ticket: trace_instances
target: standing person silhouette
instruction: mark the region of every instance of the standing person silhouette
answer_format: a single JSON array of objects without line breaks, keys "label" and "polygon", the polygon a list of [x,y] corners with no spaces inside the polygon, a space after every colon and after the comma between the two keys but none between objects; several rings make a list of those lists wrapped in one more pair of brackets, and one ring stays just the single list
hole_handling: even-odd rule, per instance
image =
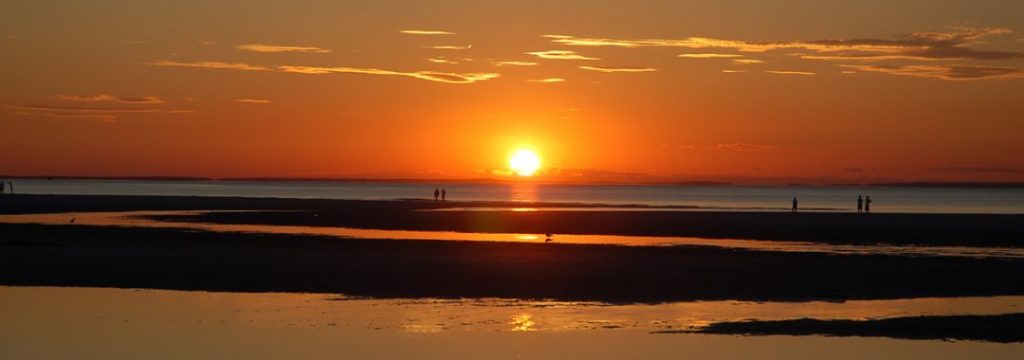
[{"label": "standing person silhouette", "polygon": [[2,194],[4,193],[5,185],[4,181],[2,180],[0,180],[0,194]]},{"label": "standing person silhouette", "polygon": [[870,213],[870,208],[872,201],[869,195],[865,198],[864,205],[864,212],[866,213]]},{"label": "standing person silhouette", "polygon": [[441,201],[446,201],[446,190],[447,189],[443,188],[441,190]]},{"label": "standing person silhouette", "polygon": [[439,201],[438,200],[440,193],[438,188],[435,188],[433,195],[435,201]]},{"label": "standing person silhouette", "polygon": [[794,197],[792,201],[792,205],[791,212],[795,213],[796,212],[798,211],[798,201],[796,197]]},{"label": "standing person silhouette", "polygon": [[12,182],[8,181],[8,186],[10,194],[14,195],[14,187]]},{"label": "standing person silhouette", "polygon": [[857,213],[862,213],[863,211],[864,201],[861,195],[858,195],[858,197],[856,201],[857,205]]}]

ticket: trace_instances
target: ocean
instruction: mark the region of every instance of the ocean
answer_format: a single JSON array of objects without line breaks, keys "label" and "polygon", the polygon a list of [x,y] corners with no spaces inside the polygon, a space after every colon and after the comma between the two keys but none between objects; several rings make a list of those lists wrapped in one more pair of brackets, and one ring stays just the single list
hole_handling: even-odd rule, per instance
[{"label": "ocean", "polygon": [[795,186],[683,185],[583,185],[516,183],[466,183],[315,181],[125,180],[14,179],[15,191],[22,194],[143,195],[264,197],[384,200],[389,199],[432,199],[434,188],[446,188],[448,201],[515,201],[527,204],[534,202],[584,203],[589,204],[667,206],[708,210],[738,211],[788,211],[792,197],[797,197],[802,211],[855,211],[857,195],[872,196],[872,212],[901,213],[991,213],[1014,214],[1024,213],[1024,188],[888,186]]}]

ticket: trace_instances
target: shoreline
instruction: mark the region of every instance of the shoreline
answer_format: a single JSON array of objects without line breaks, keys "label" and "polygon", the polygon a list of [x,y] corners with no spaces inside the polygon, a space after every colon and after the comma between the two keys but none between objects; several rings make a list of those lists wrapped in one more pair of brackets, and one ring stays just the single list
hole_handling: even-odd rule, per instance
[{"label": "shoreline", "polygon": [[[196,210],[213,212],[192,216],[164,216],[159,220],[229,224],[345,227],[367,229],[443,231],[486,233],[519,233],[636,236],[662,236],[815,242],[835,244],[880,244],[930,246],[979,246],[1024,247],[1024,214],[900,214],[888,213],[866,214],[822,212],[791,213],[785,212],[695,211],[591,211],[605,206],[592,204],[539,203],[528,206],[536,209],[578,206],[584,210],[534,211],[485,210],[455,211],[422,211],[429,210],[474,207],[523,207],[521,202],[445,202],[402,200],[345,200],[225,197],[52,195],[11,195],[0,198],[0,214],[62,213],[71,212],[164,210]],[[247,210],[243,212],[217,212],[217,210]]]},{"label": "shoreline", "polygon": [[766,252],[734,250],[703,246],[647,247],[545,243],[509,243],[414,240],[367,240],[317,236],[241,233],[221,233],[187,230],[69,225],[2,224],[0,230],[6,235],[0,244],[0,284],[134,288],[244,292],[302,292],[333,293],[380,298],[506,298],[627,303],[657,303],[698,300],[783,301],[831,301],[933,297],[1024,295],[1024,261],[958,258]]}]

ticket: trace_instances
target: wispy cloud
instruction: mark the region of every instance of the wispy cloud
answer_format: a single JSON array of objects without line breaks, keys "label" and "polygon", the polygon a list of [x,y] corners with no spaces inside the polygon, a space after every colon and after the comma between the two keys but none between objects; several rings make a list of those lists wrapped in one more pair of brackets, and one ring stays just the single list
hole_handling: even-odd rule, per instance
[{"label": "wispy cloud", "polygon": [[451,73],[431,71],[423,71],[407,72],[368,68],[336,67],[289,66],[278,66],[279,71],[292,73],[313,74],[348,73],[393,76],[399,76],[410,77],[430,81],[457,84],[465,84],[497,78],[501,74],[493,73]]},{"label": "wispy cloud", "polygon": [[497,73],[452,73],[432,71],[420,71],[408,72],[369,68],[304,66],[286,65],[278,66],[273,68],[242,63],[228,63],[212,61],[178,62],[159,60],[146,64],[159,66],[216,69],[250,71],[273,71],[289,73],[312,74],[353,73],[361,74],[395,76],[402,76],[437,82],[457,84],[465,84],[497,78],[501,75]]},{"label": "wispy cloud", "polygon": [[978,50],[966,47],[983,38],[1008,34],[1010,30],[1003,28],[980,28],[958,27],[946,32],[918,32],[887,39],[877,38],[810,40],[797,41],[753,42],[738,40],[692,37],[680,39],[627,39],[587,38],[568,35],[544,35],[556,43],[574,46],[596,46],[634,48],[639,47],[675,47],[699,49],[704,48],[720,48],[731,49],[743,52],[763,52],[784,49],[801,49],[821,53],[828,53],[838,58],[856,57],[865,59],[875,57],[890,59],[894,56],[907,58],[956,59],[974,59],[987,60],[1024,58],[1024,53],[1008,51]]},{"label": "wispy cloud", "polygon": [[495,65],[498,66],[534,66],[538,64],[537,62],[525,61],[497,61],[492,63]]},{"label": "wispy cloud", "polygon": [[285,52],[317,53],[329,53],[333,51],[317,47],[303,46],[274,45],[266,44],[244,44],[236,46],[237,49],[248,51],[272,53]]},{"label": "wispy cloud", "polygon": [[121,97],[104,94],[86,95],[75,95],[61,94],[56,97],[60,100],[68,101],[91,102],[111,102],[131,104],[157,104],[165,102],[160,98],[151,96],[129,97]]},{"label": "wispy cloud", "polygon": [[452,35],[456,34],[453,32],[438,30],[427,30],[412,29],[408,30],[402,30],[398,33],[413,35]]},{"label": "wispy cloud", "polygon": [[743,59],[734,59],[731,61],[735,64],[745,65],[754,64],[759,64],[764,63],[764,61],[756,59],[749,59],[745,58]]},{"label": "wispy cloud", "polygon": [[71,118],[93,119],[108,122],[112,122],[116,120],[119,115],[131,114],[152,113],[160,112],[160,109],[150,108],[105,107],[56,106],[46,105],[13,105],[8,107],[14,110],[14,115]]},{"label": "wispy cloud", "polygon": [[441,50],[467,50],[472,48],[472,44],[467,45],[439,45],[425,46],[422,48]]},{"label": "wispy cloud", "polygon": [[684,145],[680,148],[691,150],[719,150],[742,151],[758,152],[776,149],[776,146],[768,145],[745,143],[719,143],[721,144],[701,145]]},{"label": "wispy cloud", "polygon": [[1004,67],[980,66],[954,65],[840,65],[846,68],[864,72],[873,72],[897,75],[948,80],[971,80],[1024,78],[1024,70],[1016,68]]},{"label": "wispy cloud", "polygon": [[242,98],[238,99],[236,99],[233,101],[239,103],[256,104],[267,104],[271,103],[271,101],[266,99],[248,98]]},{"label": "wispy cloud", "polygon": [[720,71],[723,73],[743,73],[747,71],[743,70],[738,70],[728,69],[724,69]]},{"label": "wispy cloud", "polygon": [[769,71],[765,71],[765,73],[783,75],[796,75],[809,76],[816,75],[816,73],[812,72],[801,71],[783,70],[767,70]]},{"label": "wispy cloud", "polygon": [[426,60],[433,63],[442,64],[447,64],[451,65],[460,64],[460,63],[474,61],[470,58],[452,58],[440,56],[441,57],[437,57],[429,58]]},{"label": "wispy cloud", "polygon": [[[678,39],[626,39],[581,37],[569,35],[543,35],[554,43],[571,46],[636,48],[645,47],[670,47],[696,49],[727,49],[744,53],[759,53],[782,50],[798,50],[783,55],[807,60],[872,62],[895,61],[921,61],[925,62],[944,61],[961,61],[965,62],[1024,59],[1024,52],[1009,50],[981,49],[976,47],[988,38],[1012,34],[1011,30],[997,27],[981,28],[960,26],[947,31],[917,32],[886,38],[864,38],[756,42],[739,40],[698,37],[690,37]],[[956,64],[952,65],[888,65],[872,66],[848,65],[867,71],[950,80],[1018,78],[1021,69],[1015,68]],[[756,59],[742,59],[742,55],[718,53],[695,53],[677,55],[684,58],[735,58],[735,64],[746,64],[755,63]],[[771,73],[809,75],[801,71],[784,71]]]},{"label": "wispy cloud", "polygon": [[545,78],[543,79],[531,79],[527,80],[528,82],[539,83],[558,83],[565,82],[565,79],[561,78]]},{"label": "wispy cloud", "polygon": [[546,51],[540,51],[528,52],[525,54],[533,55],[544,59],[565,60],[586,60],[590,61],[597,60],[601,60],[598,58],[586,56],[579,54],[574,51],[566,50],[548,50]]},{"label": "wispy cloud", "polygon": [[717,58],[741,58],[745,55],[735,54],[730,54],[708,53],[686,53],[684,54],[679,54],[678,57],[685,58],[710,59]]},{"label": "wispy cloud", "polygon": [[642,67],[633,67],[611,66],[581,66],[578,68],[586,70],[602,72],[607,73],[628,72],[626,73],[645,72],[653,72],[658,70],[654,68]]},{"label": "wispy cloud", "polygon": [[272,68],[256,65],[252,65],[244,63],[230,63],[214,61],[179,62],[175,61],[160,60],[146,63],[148,65],[170,67],[184,67],[195,68],[220,69],[250,71],[267,71],[274,70]]}]

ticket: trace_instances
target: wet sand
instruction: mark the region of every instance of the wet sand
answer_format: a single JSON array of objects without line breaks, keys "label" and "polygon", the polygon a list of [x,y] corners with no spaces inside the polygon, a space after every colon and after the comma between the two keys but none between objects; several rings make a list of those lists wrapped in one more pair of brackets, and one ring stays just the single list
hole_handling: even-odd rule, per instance
[{"label": "wet sand", "polygon": [[[884,337],[913,340],[965,340],[1003,343],[1024,342],[1024,313],[990,315],[928,316],[904,317],[869,320],[838,320],[798,319],[788,320],[721,322],[715,323],[696,331],[682,331],[689,333],[748,335],[792,335],[796,336],[817,335],[848,337]],[[678,331],[661,331],[657,333],[675,333]]]},{"label": "wet sand", "polygon": [[247,292],[302,292],[333,293],[384,298],[475,298],[490,297],[621,303],[654,303],[691,300],[793,301],[1008,295],[1024,295],[1024,260],[984,260],[965,258],[819,254],[746,251],[698,246],[654,247],[544,243],[507,243],[410,240],[387,241],[276,234],[223,233],[176,229],[56,225],[4,224],[0,226],[0,284],[137,288]]},{"label": "wet sand", "polygon": [[[837,244],[869,244],[1024,247],[1024,215],[946,214],[860,214],[815,212],[792,214],[785,212],[735,212],[648,208],[638,207],[648,211],[592,211],[603,207],[595,204],[529,204],[506,202],[440,202],[417,200],[389,201],[204,197],[32,195],[17,195],[0,198],[0,214],[77,212],[87,211],[176,210],[253,210],[246,212],[209,213],[197,216],[168,216],[163,220],[194,221],[231,224],[255,224],[305,226],[323,226],[399,230],[457,231],[461,232],[606,235],[668,236],[819,242]],[[525,205],[538,211],[426,211],[435,209],[475,207],[521,207]],[[588,211],[542,211],[546,208],[564,208],[568,206],[581,207]]]}]

